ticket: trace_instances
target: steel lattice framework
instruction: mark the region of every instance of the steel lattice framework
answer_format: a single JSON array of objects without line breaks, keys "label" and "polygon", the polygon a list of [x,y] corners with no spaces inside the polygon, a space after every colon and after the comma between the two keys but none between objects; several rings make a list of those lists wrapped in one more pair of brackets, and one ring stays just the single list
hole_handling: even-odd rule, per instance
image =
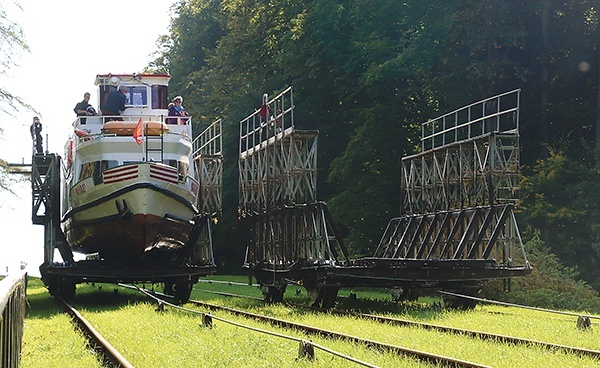
[{"label": "steel lattice framework", "polygon": [[269,209],[300,204],[316,202],[316,191],[317,143],[318,131],[299,131],[294,128],[292,88],[290,87],[267,103],[269,107],[268,111],[276,111],[275,115],[261,118],[259,110],[240,122],[239,185],[239,208],[242,216],[263,212]]},{"label": "steel lattice framework", "polygon": [[198,200],[198,208],[200,212],[218,216],[222,213],[222,184],[223,162],[222,148],[221,119],[218,119],[207,127],[201,134],[197,136],[193,143],[194,154],[193,153],[196,176],[200,184]]},{"label": "steel lattice framework", "polygon": [[263,215],[250,216],[245,220],[248,244],[246,258],[249,261],[266,264],[275,269],[288,269],[300,260],[313,265],[336,265],[339,260],[348,260],[348,255],[345,248],[341,247],[341,240],[336,238],[336,232],[326,205],[320,201],[309,205],[277,208],[271,209]]},{"label": "steel lattice framework", "polygon": [[507,204],[517,204],[519,189],[519,134],[503,134],[492,132],[479,137],[451,144],[413,156],[405,157],[402,161],[402,172],[403,214],[410,215],[432,213],[453,209],[471,208],[479,206]]},{"label": "steel lattice framework", "polygon": [[335,265],[342,254],[347,261],[347,253],[340,239],[336,237],[333,222],[325,204],[316,201],[317,173],[317,145],[318,131],[295,129],[293,117],[293,96],[291,86],[270,101],[266,100],[268,107],[261,110],[270,112],[262,116],[258,110],[240,122],[239,183],[239,212],[246,234],[247,247],[245,265],[249,268],[257,267],[264,270],[288,270],[296,264]]},{"label": "steel lattice framework", "polygon": [[495,260],[501,265],[509,267],[516,263],[527,264],[514,212],[519,199],[519,145],[518,122],[520,89],[478,102],[422,124],[422,153],[403,158],[401,188],[403,203],[403,214],[391,220],[375,253],[375,257],[401,259],[474,260]]}]

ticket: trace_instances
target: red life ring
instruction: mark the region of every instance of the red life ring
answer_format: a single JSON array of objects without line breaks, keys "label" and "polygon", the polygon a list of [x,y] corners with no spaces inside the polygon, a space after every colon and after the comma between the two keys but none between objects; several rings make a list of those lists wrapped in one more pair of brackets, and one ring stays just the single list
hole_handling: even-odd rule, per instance
[{"label": "red life ring", "polygon": [[81,138],[85,137],[89,135],[88,133],[82,130],[76,129],[74,131],[77,136]]},{"label": "red life ring", "polygon": [[73,162],[73,141],[74,140],[70,139],[68,144],[67,155],[67,168],[70,168]]},{"label": "red life ring", "polygon": [[74,131],[75,133],[81,140],[86,141],[93,139],[93,137],[89,135],[90,134],[82,130],[76,129]]}]

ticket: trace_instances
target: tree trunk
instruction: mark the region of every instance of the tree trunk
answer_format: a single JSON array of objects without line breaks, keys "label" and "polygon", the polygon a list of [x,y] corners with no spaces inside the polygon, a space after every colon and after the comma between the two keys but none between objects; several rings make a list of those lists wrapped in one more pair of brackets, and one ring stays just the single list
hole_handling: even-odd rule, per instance
[{"label": "tree trunk", "polygon": [[543,53],[541,59],[542,64],[541,75],[540,103],[541,107],[541,124],[540,129],[543,149],[542,147],[541,158],[548,158],[548,150],[544,148],[550,142],[550,125],[551,123],[549,117],[549,82],[550,78],[549,65],[550,60],[549,33],[550,9],[550,4],[547,0],[544,5],[541,15],[542,39],[542,47]]},{"label": "tree trunk", "polygon": [[598,83],[596,88],[597,94],[596,129],[595,146],[596,150],[600,150],[600,41],[596,42],[597,63]]}]

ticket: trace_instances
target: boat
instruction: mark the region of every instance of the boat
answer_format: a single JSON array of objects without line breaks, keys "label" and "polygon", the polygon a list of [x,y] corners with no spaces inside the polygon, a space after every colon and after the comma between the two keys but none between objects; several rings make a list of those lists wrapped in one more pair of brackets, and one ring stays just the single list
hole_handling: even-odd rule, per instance
[{"label": "boat", "polygon": [[176,118],[176,124],[167,124],[168,90],[169,74],[100,74],[95,77],[100,107],[107,93],[121,85],[126,88],[126,109],[117,116],[98,115],[77,117],[65,145],[61,201],[61,224],[68,246],[76,253],[84,255],[87,264],[78,261],[80,270],[83,265],[99,265],[103,271],[87,271],[75,281],[98,279],[137,281],[162,281],[173,284],[183,279],[188,290],[200,275],[213,272],[215,268],[210,241],[202,241],[210,215],[203,209],[200,172],[201,160],[200,135],[194,142],[191,117]]}]

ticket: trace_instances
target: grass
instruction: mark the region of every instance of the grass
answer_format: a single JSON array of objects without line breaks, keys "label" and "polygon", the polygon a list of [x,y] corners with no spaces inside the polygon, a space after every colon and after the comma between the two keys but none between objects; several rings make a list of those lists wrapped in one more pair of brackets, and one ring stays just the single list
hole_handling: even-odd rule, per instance
[{"label": "grass", "polygon": [[40,279],[29,278],[27,289],[28,308],[24,325],[24,331],[21,362],[21,368],[57,367],[90,368],[101,366],[94,352],[87,348],[85,339],[82,334],[75,330],[70,322],[70,317],[63,313],[61,309],[49,295]]},{"label": "grass", "polygon": [[[120,289],[118,295],[114,295],[112,285],[103,285],[103,289],[86,285],[79,285],[74,302],[75,307],[136,367],[278,367],[283,366],[306,367],[346,367],[354,364],[315,348],[316,362],[298,359],[298,342],[252,331],[215,320],[213,328],[202,327],[200,315],[167,308],[165,312],[157,313],[155,304],[134,291]],[[364,320],[287,307],[283,305],[266,305],[261,301],[227,297],[207,292],[213,290],[261,297],[261,292],[257,287],[200,282],[194,286],[192,298],[212,303],[247,309],[254,312],[383,342],[497,367],[586,367],[599,366],[599,361],[546,350],[533,346],[514,346],[414,328],[393,326]],[[390,316],[534,339],[568,345],[597,349],[600,336],[597,324],[588,330],[577,330],[574,318],[546,314],[528,310],[498,306],[481,305],[472,311],[435,311],[425,303],[392,303],[387,292],[376,290],[352,290],[358,297],[357,301],[339,298],[350,307],[374,312],[385,308]],[[29,279],[28,298],[31,307],[26,317],[22,367],[54,366],[85,367],[99,366],[94,355],[86,347],[82,335],[72,329],[68,319],[54,303],[38,279]],[[412,359],[384,353],[345,342],[304,335],[295,331],[283,330],[222,312],[213,312],[217,316],[239,323],[307,340],[377,366],[421,367],[426,365]],[[304,302],[308,300],[304,288],[297,296],[295,288],[289,286],[284,299]],[[213,279],[235,282],[248,282],[246,277],[219,277]],[[347,295],[351,291],[341,290],[341,296]]]}]

